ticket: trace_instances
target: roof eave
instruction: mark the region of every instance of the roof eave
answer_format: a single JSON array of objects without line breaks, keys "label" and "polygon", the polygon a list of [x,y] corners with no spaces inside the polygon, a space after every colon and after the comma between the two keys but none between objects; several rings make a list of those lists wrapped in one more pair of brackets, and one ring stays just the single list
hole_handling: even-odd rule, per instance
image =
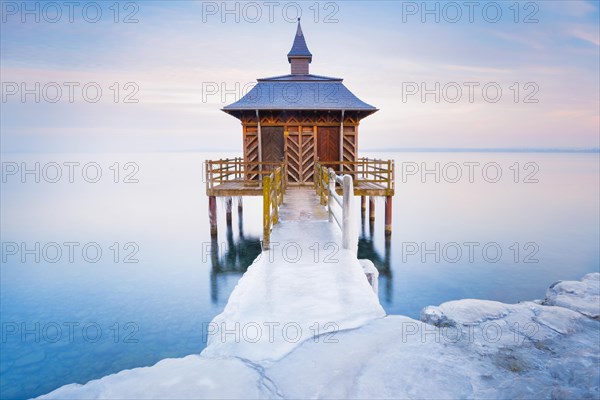
[{"label": "roof eave", "polygon": [[298,107],[287,108],[275,107],[260,107],[254,108],[250,107],[230,108],[225,107],[220,110],[227,113],[231,111],[256,111],[254,110],[263,111],[267,110],[280,111],[356,111],[367,112],[374,113],[380,110],[376,108],[322,108]]},{"label": "roof eave", "polygon": [[288,53],[287,55],[288,59],[293,59],[291,58],[297,59],[308,58],[312,60],[312,55],[311,53],[303,54],[296,54]]}]

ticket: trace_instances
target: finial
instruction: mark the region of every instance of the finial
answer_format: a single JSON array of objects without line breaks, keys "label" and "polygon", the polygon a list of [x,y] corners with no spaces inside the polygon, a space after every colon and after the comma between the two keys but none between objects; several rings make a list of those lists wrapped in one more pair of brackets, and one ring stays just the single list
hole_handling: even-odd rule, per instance
[{"label": "finial", "polygon": [[298,17],[298,22],[300,22],[300,17]]}]

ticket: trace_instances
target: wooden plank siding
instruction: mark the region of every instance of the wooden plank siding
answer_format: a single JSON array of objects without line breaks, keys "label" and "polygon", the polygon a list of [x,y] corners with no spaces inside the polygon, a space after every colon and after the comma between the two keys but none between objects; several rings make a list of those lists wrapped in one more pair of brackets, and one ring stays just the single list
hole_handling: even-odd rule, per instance
[{"label": "wooden plank siding", "polygon": [[[342,121],[340,112],[292,111],[272,111],[260,111],[260,122],[262,137],[258,139],[258,122],[255,113],[246,113],[242,119],[244,141],[244,160],[248,162],[267,161],[277,161],[266,147],[271,145],[272,138],[267,138],[271,127],[283,127],[283,160],[287,167],[287,180],[289,185],[311,185],[314,179],[314,163],[318,158],[320,145],[322,150],[327,152],[325,159],[333,161],[344,161],[355,162],[358,158],[357,146],[358,142],[358,126],[361,115],[348,111],[344,116],[344,125],[343,132],[340,137],[340,129]],[[354,164],[344,164],[339,172],[351,172]],[[319,131],[327,132],[327,136],[320,140]],[[259,141],[261,144],[263,155],[259,158]],[[334,133],[338,138],[333,138]]]}]

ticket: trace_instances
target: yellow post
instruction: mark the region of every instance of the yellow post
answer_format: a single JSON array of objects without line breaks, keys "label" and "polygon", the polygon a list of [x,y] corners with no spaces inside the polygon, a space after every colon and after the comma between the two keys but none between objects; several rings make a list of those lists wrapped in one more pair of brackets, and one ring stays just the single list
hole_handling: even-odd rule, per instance
[{"label": "yellow post", "polygon": [[325,205],[324,193],[326,185],[325,181],[325,177],[323,173],[323,167],[319,165],[319,169],[318,173],[319,177],[320,200],[321,205]]},{"label": "yellow post", "polygon": [[322,189],[321,204],[323,205],[327,205],[328,197],[329,177],[328,172],[326,167],[321,167],[321,172],[323,181],[322,182]]},{"label": "yellow post", "polygon": [[279,199],[279,195],[280,175],[278,174],[278,170],[275,170],[274,175],[274,177],[275,183],[273,192],[274,196],[273,201],[272,201],[274,206],[273,213],[274,213],[273,218],[273,223],[274,225],[278,223],[278,215]]},{"label": "yellow post", "polygon": [[271,183],[271,179],[268,175],[263,178],[263,250],[269,249],[271,224],[270,217],[270,201]]},{"label": "yellow post", "polygon": [[320,195],[319,187],[318,170],[318,163],[315,162],[314,164],[313,171],[313,178],[314,188],[317,195]]},{"label": "yellow post", "polygon": [[[392,182],[393,178],[392,173],[393,175],[392,164],[392,160],[388,160],[388,171],[387,176],[388,180],[387,183],[387,189],[390,190],[392,186]],[[386,231],[387,233],[387,228]]]},{"label": "yellow post", "polygon": [[282,168],[278,168],[276,171],[277,183],[276,181],[277,189],[277,198],[276,198],[278,208],[283,202],[284,181],[284,179],[282,176]]}]

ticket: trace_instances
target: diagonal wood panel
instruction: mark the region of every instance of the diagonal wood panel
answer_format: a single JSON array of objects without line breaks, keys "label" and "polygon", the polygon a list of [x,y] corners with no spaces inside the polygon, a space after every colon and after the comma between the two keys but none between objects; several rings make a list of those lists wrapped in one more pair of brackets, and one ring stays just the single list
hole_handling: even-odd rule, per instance
[{"label": "diagonal wood panel", "polygon": [[287,133],[286,142],[286,162],[288,174],[288,182],[293,183],[301,183],[301,177],[299,165],[300,165],[300,138],[297,131],[291,131]]},{"label": "diagonal wood panel", "polygon": [[302,145],[301,154],[302,155],[301,159],[302,165],[301,163],[302,183],[308,183],[312,182],[314,163],[314,155],[315,151],[314,136],[313,132],[311,128],[305,128],[302,132],[301,137],[301,141]]},{"label": "diagonal wood panel", "polygon": [[339,127],[323,127],[319,126],[317,132],[317,154],[319,161],[325,162],[330,161],[339,161],[339,150],[340,145],[339,134]]},{"label": "diagonal wood panel", "polygon": [[267,162],[281,162],[284,158],[284,127],[274,126],[272,127],[263,127],[261,130],[261,145],[262,161]]}]

